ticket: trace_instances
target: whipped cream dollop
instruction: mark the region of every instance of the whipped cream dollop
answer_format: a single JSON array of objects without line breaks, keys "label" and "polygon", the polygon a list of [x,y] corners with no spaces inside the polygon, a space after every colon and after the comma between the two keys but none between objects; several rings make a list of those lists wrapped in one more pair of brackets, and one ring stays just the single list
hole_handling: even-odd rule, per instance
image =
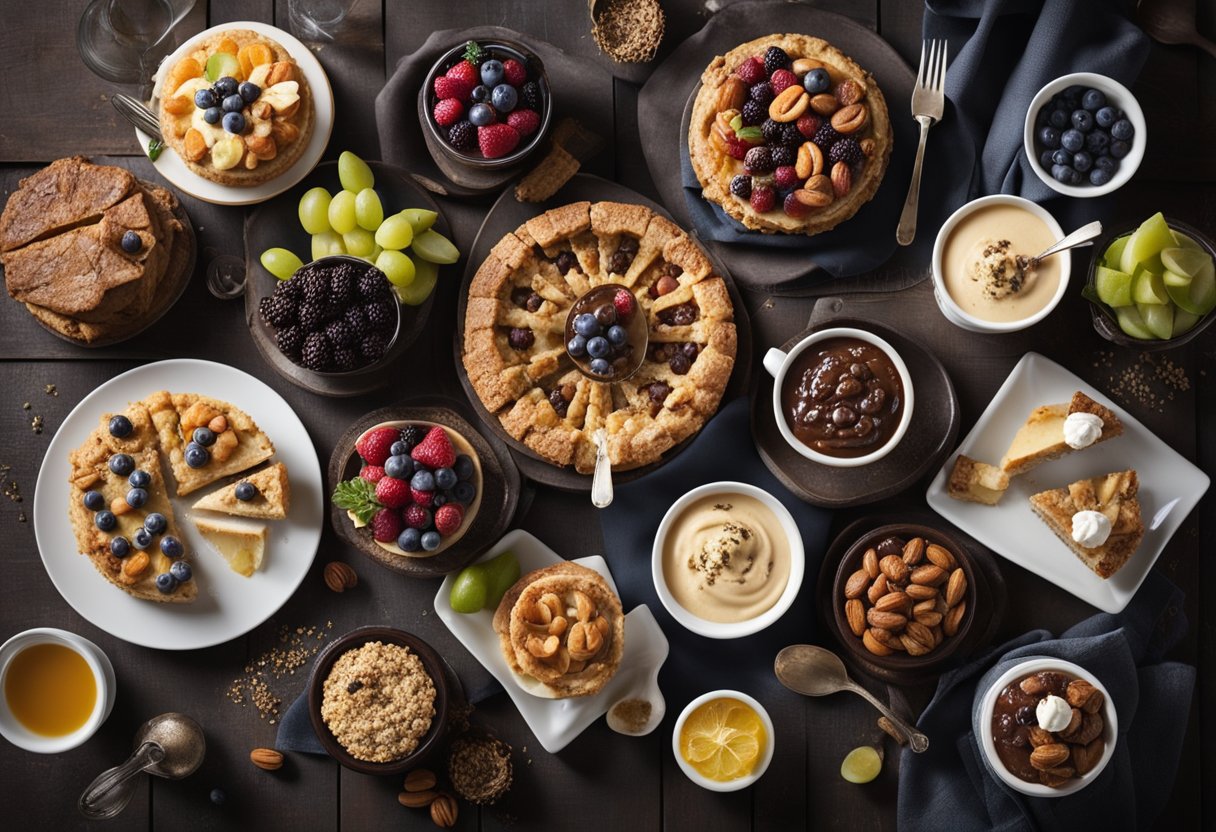
[{"label": "whipped cream dollop", "polygon": [[1036,715],[1039,727],[1045,731],[1058,732],[1067,728],[1070,723],[1072,715],[1072,709],[1066,700],[1053,694],[1049,694],[1036,705]]},{"label": "whipped cream dollop", "polygon": [[1088,447],[1098,440],[1101,436],[1104,425],[1103,420],[1097,415],[1081,412],[1068,414],[1064,422],[1063,431],[1065,443],[1072,448],[1078,450]]},{"label": "whipped cream dollop", "polygon": [[1097,511],[1083,510],[1073,515],[1072,522],[1072,538],[1076,543],[1085,548],[1093,548],[1103,545],[1110,536],[1112,527],[1109,519],[1103,514]]}]

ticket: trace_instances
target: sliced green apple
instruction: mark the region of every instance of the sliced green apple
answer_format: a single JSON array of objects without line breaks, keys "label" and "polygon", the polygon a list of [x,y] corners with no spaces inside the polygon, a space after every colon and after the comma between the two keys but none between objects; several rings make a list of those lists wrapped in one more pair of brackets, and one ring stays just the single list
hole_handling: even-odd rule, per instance
[{"label": "sliced green apple", "polygon": [[1216,267],[1209,261],[1208,265],[1200,270],[1194,277],[1189,288],[1190,307],[1179,305],[1186,310],[1202,316],[1207,314],[1216,308]]},{"label": "sliced green apple", "polygon": [[1191,330],[1200,319],[1201,316],[1180,308],[1175,310],[1174,317],[1173,329],[1171,337],[1177,337]]},{"label": "sliced green apple", "polygon": [[1112,307],[1130,306],[1132,302],[1132,295],[1131,291],[1132,277],[1126,273],[1098,265],[1095,272],[1095,286],[1099,300]]},{"label": "sliced green apple", "polygon": [[1163,281],[1167,289],[1172,286],[1177,287],[1189,287],[1192,279],[1191,277],[1168,270],[1166,270],[1163,276]]},{"label": "sliced green apple", "polygon": [[1174,306],[1168,303],[1163,304],[1138,304],[1136,308],[1139,312],[1147,329],[1151,332],[1154,337],[1164,340],[1169,339],[1172,335],[1174,323]]},{"label": "sliced green apple", "polygon": [[1123,235],[1112,242],[1103,254],[1103,261],[1106,266],[1115,270],[1119,270],[1122,254],[1130,238],[1130,235]]},{"label": "sliced green apple", "polygon": [[1122,307],[1115,310],[1117,321],[1123,332],[1131,337],[1144,340],[1152,340],[1154,336],[1147,328],[1142,317],[1136,307]]},{"label": "sliced green apple", "polygon": [[1121,266],[1120,270],[1134,275],[1136,265],[1144,263],[1160,253],[1163,249],[1174,246],[1175,240],[1162,214],[1158,212],[1142,223],[1133,233],[1121,255]]},{"label": "sliced green apple", "polygon": [[1137,304],[1165,304],[1169,299],[1162,276],[1147,270],[1142,266],[1137,266],[1132,278],[1132,288],[1131,292],[1132,298]]},{"label": "sliced green apple", "polygon": [[1172,235],[1178,247],[1202,250],[1202,247],[1192,238],[1183,232],[1176,230],[1172,230]]}]

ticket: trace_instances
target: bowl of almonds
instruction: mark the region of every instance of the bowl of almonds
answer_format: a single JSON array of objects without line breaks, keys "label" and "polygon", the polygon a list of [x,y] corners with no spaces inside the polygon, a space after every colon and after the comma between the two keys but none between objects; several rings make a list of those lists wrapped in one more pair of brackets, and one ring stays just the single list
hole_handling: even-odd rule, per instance
[{"label": "bowl of almonds", "polygon": [[948,659],[965,639],[975,618],[975,567],[966,549],[952,536],[933,527],[911,524],[897,524],[878,527],[864,534],[849,547],[838,565],[832,590],[833,617],[841,643],[857,660],[891,671],[927,671]]}]

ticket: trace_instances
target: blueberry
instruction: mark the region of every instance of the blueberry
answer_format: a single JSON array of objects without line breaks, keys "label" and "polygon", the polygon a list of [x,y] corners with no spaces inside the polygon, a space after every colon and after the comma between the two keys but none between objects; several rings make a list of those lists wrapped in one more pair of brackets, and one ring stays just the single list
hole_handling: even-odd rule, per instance
[{"label": "blueberry", "polygon": [[413,461],[408,455],[395,455],[389,457],[384,464],[384,468],[386,475],[398,479],[409,479],[413,474]]},{"label": "blueberry", "polygon": [[488,103],[479,103],[473,105],[469,110],[468,115],[469,121],[475,126],[486,126],[495,122],[496,116],[493,108]]},{"label": "blueberry", "polygon": [[192,577],[192,570],[189,564],[184,561],[176,561],[170,567],[169,574],[180,583],[188,582]]},{"label": "blueberry", "polygon": [[206,426],[197,428],[193,431],[192,438],[194,442],[205,447],[211,446],[216,440],[216,434]]},{"label": "blueberry", "polygon": [[1038,139],[1040,144],[1049,149],[1054,149],[1060,146],[1061,135],[1060,131],[1052,127],[1048,126],[1040,129],[1038,133]]},{"label": "blueberry", "polygon": [[500,112],[510,112],[516,108],[518,101],[518,94],[514,87],[504,83],[494,87],[491,96],[491,102],[494,108]]},{"label": "blueberry", "polygon": [[109,459],[108,464],[109,470],[115,474],[124,477],[129,475],[134,469],[134,460],[129,454],[113,454]]},{"label": "blueberry", "polygon": [[587,353],[594,359],[604,358],[609,352],[611,347],[607,339],[602,336],[596,336],[589,339],[587,343]]},{"label": "blueberry", "polygon": [[106,510],[98,511],[95,516],[95,523],[98,529],[104,532],[108,532],[114,529],[117,524],[117,519],[113,512]]},{"label": "blueberry", "polygon": [[1089,153],[1082,151],[1074,155],[1072,161],[1072,166],[1078,173],[1085,173],[1093,167],[1093,158]]},{"label": "blueberry", "polygon": [[1089,89],[1084,92],[1081,100],[1084,110],[1094,112],[1105,106],[1106,102],[1106,97],[1104,93],[1096,89]]},{"label": "blueberry", "polygon": [[437,489],[446,490],[453,488],[456,484],[458,480],[456,473],[452,468],[439,468],[434,473],[434,479]]},{"label": "blueberry", "polygon": [[491,88],[483,84],[479,84],[471,91],[471,99],[476,103],[484,103],[489,101],[491,96]]},{"label": "blueberry", "polygon": [[1057,129],[1065,129],[1069,124],[1069,118],[1068,114],[1061,110],[1053,110],[1048,117],[1048,124]]},{"label": "blueberry", "polygon": [[116,536],[110,542],[110,550],[112,555],[119,558],[125,558],[130,554],[131,546],[127,538],[120,536]]},{"label": "blueberry", "polygon": [[148,472],[137,469],[131,473],[128,479],[129,485],[135,488],[140,488],[145,489],[149,487],[151,483],[151,478]]},{"label": "blueberry", "polygon": [[234,489],[234,496],[239,500],[245,502],[253,500],[258,494],[258,489],[251,482],[239,482]]},{"label": "blueberry", "polygon": [[590,313],[582,313],[575,318],[573,327],[576,333],[588,339],[598,335],[600,331],[600,326],[594,315]]},{"label": "blueberry", "polygon": [[245,119],[242,113],[238,112],[229,112],[224,115],[222,121],[224,130],[230,133],[239,134],[245,130]]},{"label": "blueberry", "polygon": [[164,515],[158,512],[153,512],[146,516],[144,522],[144,528],[150,533],[154,535],[162,533],[165,529],[167,525],[167,521]]},{"label": "blueberry", "polygon": [[1075,129],[1071,129],[1063,132],[1060,139],[1060,145],[1064,148],[1072,152],[1079,151],[1084,145],[1084,134],[1080,131]]},{"label": "blueberry", "polygon": [[1121,159],[1127,156],[1130,152],[1131,146],[1127,141],[1119,140],[1111,141],[1109,148],[1109,154],[1116,159]]},{"label": "blueberry", "polygon": [[831,82],[828,72],[821,66],[811,70],[804,76],[803,83],[804,89],[811,95],[822,93],[829,89]]},{"label": "blueberry", "polygon": [[239,86],[237,80],[230,76],[223,76],[215,83],[214,88],[219,95],[224,97],[237,94]]},{"label": "blueberry", "polygon": [[1080,109],[1074,111],[1071,115],[1071,122],[1073,127],[1085,134],[1094,128],[1094,118],[1092,113],[1084,109]]},{"label": "blueberry", "polygon": [[205,110],[214,106],[218,103],[214,91],[208,88],[198,89],[194,97],[194,102],[197,108]]},{"label": "blueberry", "polygon": [[184,547],[179,539],[171,535],[165,535],[160,542],[161,553],[170,558],[180,558],[184,553]]},{"label": "blueberry", "polygon": [[1051,167],[1051,175],[1057,181],[1063,184],[1071,184],[1072,176],[1075,172],[1069,165],[1056,164]]},{"label": "blueberry", "polygon": [[1059,151],[1043,150],[1039,158],[1040,163],[1043,168],[1048,169],[1054,164],[1053,159],[1054,153]]},{"label": "blueberry", "polygon": [[202,468],[210,461],[210,452],[204,447],[195,442],[188,443],[184,456],[186,463],[190,468]]},{"label": "blueberry", "polygon": [[125,498],[128,505],[134,508],[140,508],[144,506],[148,499],[148,492],[143,488],[135,487],[128,490]]},{"label": "blueberry", "polygon": [[171,594],[177,587],[178,581],[168,572],[157,575],[155,582],[156,588],[163,594]]},{"label": "blueberry", "polygon": [[567,343],[567,350],[570,355],[575,358],[582,358],[586,353],[586,346],[587,340],[584,336],[576,334]]},{"label": "blueberry", "polygon": [[426,551],[434,551],[438,549],[442,541],[440,534],[436,531],[431,530],[422,534],[420,538],[422,549]]},{"label": "blueberry", "polygon": [[1126,119],[1120,119],[1111,126],[1110,131],[1113,138],[1122,141],[1129,141],[1132,137],[1134,133],[1134,128],[1130,121]]},{"label": "blueberry", "polygon": [[209,797],[211,803],[217,806],[222,806],[226,801],[226,794],[222,789],[216,788],[211,791]]},{"label": "blueberry", "polygon": [[130,435],[133,430],[133,425],[128,417],[124,415],[115,415],[109,420],[108,429],[111,435],[117,438],[124,438]]},{"label": "blueberry", "polygon": [[224,114],[222,109],[219,107],[211,107],[204,111],[203,117],[205,122],[209,124],[219,124]]},{"label": "blueberry", "polygon": [[1094,163],[1095,168],[1100,169],[1112,175],[1116,172],[1119,166],[1118,160],[1109,156],[1099,156]]},{"label": "blueberry", "polygon": [[1092,185],[1099,186],[1103,186],[1109,183],[1112,179],[1112,173],[1099,167],[1095,167],[1089,173],[1089,181]]},{"label": "blueberry", "polygon": [[433,491],[435,488],[435,477],[432,472],[423,470],[414,474],[410,481],[411,488],[420,491]]},{"label": "blueberry", "polygon": [[627,341],[627,331],[621,325],[613,325],[607,331],[606,336],[611,345],[616,346],[621,346]]},{"label": "blueberry", "polygon": [[480,67],[480,75],[482,83],[486,86],[492,88],[501,83],[504,75],[504,68],[502,62],[496,59],[490,59],[483,62]]},{"label": "blueberry", "polygon": [[415,552],[421,550],[421,533],[418,529],[412,528],[407,528],[402,531],[397,539],[397,543],[398,547],[407,552]]},{"label": "blueberry", "polygon": [[1092,155],[1100,155],[1106,153],[1109,147],[1110,141],[1110,137],[1108,132],[1102,129],[1098,128],[1089,133],[1086,137],[1085,149]]},{"label": "blueberry", "polygon": [[238,88],[238,93],[244,102],[251,104],[256,101],[261,93],[260,87],[250,82],[242,82]]},{"label": "blueberry", "polygon": [[602,358],[595,358],[590,363],[589,369],[594,374],[600,376],[607,376],[611,375],[612,368],[610,363],[606,360]]},{"label": "blueberry", "polygon": [[98,511],[102,509],[106,506],[106,501],[103,495],[96,491],[87,491],[83,497],[83,502],[86,508],[92,511]]},{"label": "blueberry", "polygon": [[1067,165],[1071,163],[1073,155],[1070,151],[1060,148],[1052,152],[1051,157],[1051,164],[1063,165]]},{"label": "blueberry", "polygon": [[469,481],[460,481],[452,490],[452,497],[455,501],[465,505],[471,504],[476,496],[476,491],[474,486]]},{"label": "blueberry", "polygon": [[1099,127],[1108,128],[1112,126],[1117,119],[1118,114],[1116,109],[1110,106],[1103,106],[1095,112],[1095,121]]},{"label": "blueberry", "polygon": [[245,105],[244,99],[238,94],[234,94],[225,97],[222,102],[221,108],[224,113],[228,113],[241,112]]},{"label": "blueberry", "polygon": [[471,458],[467,455],[462,454],[457,456],[456,460],[453,467],[459,481],[465,481],[471,479],[475,472],[475,467]]},{"label": "blueberry", "polygon": [[145,528],[141,527],[132,534],[131,545],[138,550],[145,550],[152,544],[152,534]]},{"label": "blueberry", "polygon": [[120,240],[120,245],[124,252],[131,254],[136,254],[142,249],[143,245],[142,239],[138,233],[132,230],[126,230]]},{"label": "blueberry", "polygon": [[390,446],[390,456],[396,456],[409,455],[411,448],[408,443],[402,440],[398,440]]}]

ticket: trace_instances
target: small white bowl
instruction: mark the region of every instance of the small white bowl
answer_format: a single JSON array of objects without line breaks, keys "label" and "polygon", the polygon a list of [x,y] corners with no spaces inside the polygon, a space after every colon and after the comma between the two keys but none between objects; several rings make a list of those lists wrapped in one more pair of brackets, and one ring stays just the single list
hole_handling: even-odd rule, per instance
[{"label": "small white bowl", "polygon": [[[772,347],[764,356],[763,366],[774,377],[772,402],[776,423],[783,438],[796,452],[813,461],[832,467],[859,467],[881,459],[897,446],[907,431],[911,419],[914,401],[914,392],[910,374],[903,360],[890,344],[883,339],[867,331],[846,327],[836,327],[817,331],[809,335],[787,352]],[[830,338],[853,338],[875,346],[890,358],[900,378],[903,389],[903,402],[900,422],[891,438],[882,446],[868,454],[855,457],[836,457],[821,453],[807,446],[794,435],[783,412],[782,392],[786,375],[795,359],[807,348]]]},{"label": "small white bowl", "polygon": [[1013,195],[998,194],[978,198],[961,206],[947,219],[937,234],[931,257],[931,272],[935,300],[944,316],[952,323],[965,330],[981,333],[1006,333],[1025,329],[1041,321],[1053,311],[1065,295],[1071,274],[1071,258],[1066,252],[1056,255],[1060,271],[1060,280],[1055,294],[1043,309],[1028,317],[1016,321],[998,322],[984,320],[964,311],[955,301],[946,287],[943,270],[943,255],[946,241],[962,220],[979,210],[992,205],[1008,205],[1020,208],[1036,216],[1044,222],[1057,240],[1064,238],[1063,229],[1048,211],[1032,201]]},{"label": "small white bowl", "polygon": [[[1147,135],[1145,117],[1136,99],[1126,87],[1109,77],[1093,73],[1081,72],[1062,76],[1048,83],[1032,99],[1024,121],[1024,149],[1031,167],[1039,178],[1056,192],[1069,196],[1086,198],[1099,196],[1115,191],[1131,179],[1144,157]],[[1074,85],[1096,89],[1104,93],[1109,105],[1122,109],[1134,128],[1131,149],[1127,156],[1119,160],[1119,167],[1109,183],[1101,186],[1092,185],[1087,182],[1081,185],[1067,185],[1056,181],[1040,162],[1038,145],[1035,138],[1037,116],[1040,110],[1049,103],[1053,96]]]},{"label": "small white bowl", "polygon": [[[691,781],[705,789],[718,792],[730,792],[737,791],[752,785],[765,773],[773,758],[775,741],[775,729],[767,710],[753,697],[735,690],[723,689],[706,693],[693,699],[683,710],[675,722],[672,738],[673,753],[680,768]],[[765,747],[757,764],[750,775],[728,781],[716,781],[708,779],[695,770],[684,758],[680,750],[680,735],[684,724],[695,709],[706,702],[720,698],[735,699],[751,707],[760,717],[766,732]]]},{"label": "small white bowl", "polygon": [[[115,702],[116,680],[113,668],[107,656],[92,642],[76,634],[53,628],[36,628],[14,635],[0,647],[0,735],[15,745],[28,751],[45,754],[55,754],[72,749],[86,742],[108,718]],[[93,710],[84,724],[77,731],[61,736],[44,736],[31,731],[17,719],[10,709],[4,691],[8,672],[14,657],[26,648],[47,643],[60,645],[71,649],[83,658],[93,674],[97,692]]]},{"label": "small white bowl", "polygon": [[[779,619],[791,606],[802,585],[805,569],[805,552],[800,532],[791,514],[781,502],[764,490],[742,482],[722,481],[701,486],[688,492],[677,500],[667,511],[658,528],[652,550],[652,578],[660,601],[677,622],[694,633],[714,639],[733,639],[753,634],[768,627]],[[738,622],[715,622],[696,616],[685,608],[675,599],[666,583],[663,567],[663,549],[670,530],[677,517],[692,503],[703,497],[718,494],[741,494],[758,500],[773,512],[780,524],[789,544],[791,560],[789,577],[784,590],[772,607],[753,618]]]},{"label": "small white bowl", "polygon": [[[1013,666],[999,677],[985,693],[980,705],[979,743],[989,768],[1004,784],[1021,793],[1035,797],[1062,797],[1079,791],[1097,779],[1112,758],[1118,735],[1117,715],[1110,694],[1096,675],[1075,663],[1048,657],[1039,657],[1025,660]],[[992,736],[991,725],[996,699],[1005,687],[1018,678],[1043,670],[1061,671],[1093,684],[1104,696],[1102,712],[1104,724],[1102,737],[1105,741],[1103,756],[1090,772],[1057,788],[1022,780],[1009,772],[997,754]]]}]

